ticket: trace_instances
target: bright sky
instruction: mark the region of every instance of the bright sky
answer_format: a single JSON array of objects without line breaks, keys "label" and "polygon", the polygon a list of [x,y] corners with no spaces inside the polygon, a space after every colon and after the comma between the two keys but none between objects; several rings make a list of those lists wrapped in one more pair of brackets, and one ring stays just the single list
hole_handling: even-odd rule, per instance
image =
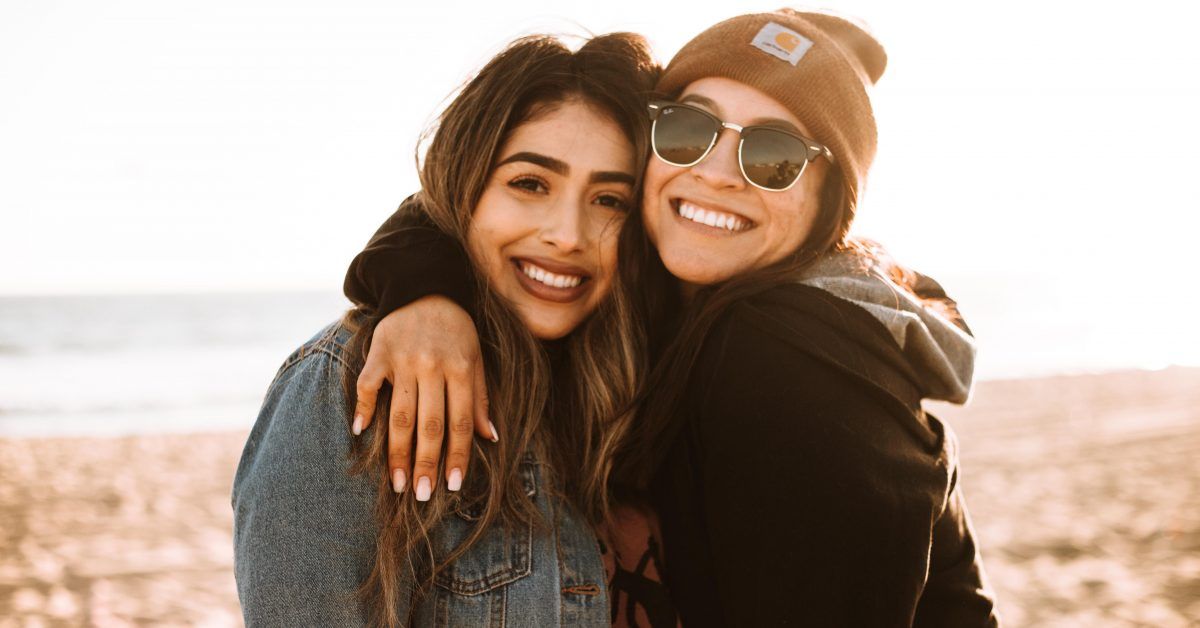
[{"label": "bright sky", "polygon": [[[510,39],[528,32],[639,31],[650,38],[664,63],[690,36],[733,13],[776,8],[773,2],[355,2],[6,0],[0,7],[0,294],[287,289],[338,290],[346,264],[395,205],[416,187],[412,152],[419,132],[452,90]],[[1116,286],[1158,308],[1197,288],[1190,267],[1200,204],[1191,185],[1200,169],[1200,42],[1189,3],[1151,2],[1106,9],[1101,3],[860,0],[826,5],[868,20],[890,53],[889,66],[875,93],[882,143],[857,230],[888,243],[900,259],[934,276],[1041,273]]]}]

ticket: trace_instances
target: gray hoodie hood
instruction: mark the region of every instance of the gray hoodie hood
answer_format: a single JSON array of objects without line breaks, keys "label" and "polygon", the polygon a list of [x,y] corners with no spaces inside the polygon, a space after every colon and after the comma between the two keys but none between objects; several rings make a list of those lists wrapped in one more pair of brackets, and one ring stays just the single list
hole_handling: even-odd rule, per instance
[{"label": "gray hoodie hood", "polygon": [[936,282],[925,276],[915,274],[914,294],[896,283],[889,272],[890,259],[880,249],[868,255],[855,251],[842,251],[826,256],[807,268],[799,282],[823,290],[862,308],[883,324],[898,344],[907,360],[920,379],[920,383],[925,397],[962,404],[967,401],[972,390],[976,344],[965,324],[961,327],[925,304],[923,300],[937,300],[954,313],[955,305]]}]

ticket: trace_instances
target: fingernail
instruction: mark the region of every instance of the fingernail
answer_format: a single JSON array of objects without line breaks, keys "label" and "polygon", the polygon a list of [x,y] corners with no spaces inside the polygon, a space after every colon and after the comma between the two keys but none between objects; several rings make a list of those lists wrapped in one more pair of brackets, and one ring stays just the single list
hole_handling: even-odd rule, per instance
[{"label": "fingernail", "polygon": [[489,420],[489,426],[491,430],[492,436],[492,442],[494,443],[499,441],[499,437],[498,434],[497,429],[493,422]]},{"label": "fingernail", "polygon": [[361,434],[363,427],[364,418],[360,414],[356,414],[353,422],[352,431],[355,436],[357,436]]},{"label": "fingernail", "polygon": [[424,502],[429,501],[431,494],[431,482],[428,476],[423,476],[418,481],[416,489],[416,500]]},{"label": "fingernail", "polygon": [[392,477],[394,491],[401,494],[404,490],[406,481],[406,476],[403,469],[396,469],[393,473],[393,479]]},{"label": "fingernail", "polygon": [[462,483],[462,473],[460,469],[454,468],[450,473],[447,482],[447,488],[451,491],[456,491],[460,490]]}]

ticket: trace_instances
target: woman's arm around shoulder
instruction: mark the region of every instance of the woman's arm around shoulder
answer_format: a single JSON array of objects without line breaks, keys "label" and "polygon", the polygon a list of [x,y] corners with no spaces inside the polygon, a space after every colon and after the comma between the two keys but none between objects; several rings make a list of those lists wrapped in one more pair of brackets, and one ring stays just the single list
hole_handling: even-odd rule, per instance
[{"label": "woman's arm around shoulder", "polygon": [[475,312],[473,271],[466,252],[455,239],[439,230],[423,211],[418,196],[414,195],[405,200],[393,214],[382,224],[361,252],[355,257],[347,271],[343,287],[345,295],[353,302],[371,307],[381,317],[423,297],[436,294],[448,297],[468,312]]}]

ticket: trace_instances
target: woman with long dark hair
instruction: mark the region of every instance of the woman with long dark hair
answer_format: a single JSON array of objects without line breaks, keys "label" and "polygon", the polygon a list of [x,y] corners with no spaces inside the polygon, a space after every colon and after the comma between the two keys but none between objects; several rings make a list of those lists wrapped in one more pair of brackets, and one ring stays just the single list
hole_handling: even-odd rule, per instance
[{"label": "woman with long dark hair", "polygon": [[[948,427],[921,409],[923,398],[965,402],[971,385],[975,344],[956,309],[937,284],[892,262],[879,246],[848,235],[877,145],[869,90],[887,65],[883,48],[861,24],[827,13],[786,10],[731,18],[703,32],[676,54],[657,84],[662,99],[649,105],[654,158],[648,163],[641,210],[643,228],[672,280],[660,294],[654,257],[637,260],[655,364],[637,398],[638,419],[624,446],[616,480],[648,495],[661,519],[667,581],[685,625],[739,625],[986,626],[998,623],[959,483],[956,440]],[[459,283],[442,270],[422,267],[403,238],[383,229],[347,276],[347,294],[387,311],[417,301],[383,320],[380,348],[396,329],[417,329],[432,316],[467,316],[454,305],[430,299],[424,289],[393,290],[405,277],[379,279],[382,269],[408,263],[408,273],[438,272],[442,285]],[[360,389],[407,369],[411,351],[381,351]],[[433,333],[421,342],[470,354],[472,340]],[[476,305],[458,300],[468,313]]]},{"label": "woman with long dark hair", "polygon": [[[643,369],[643,334],[629,289],[617,271],[617,259],[640,244],[623,225],[637,198],[647,147],[646,95],[658,71],[642,38],[628,33],[591,38],[575,53],[554,37],[538,36],[519,39],[487,64],[441,114],[420,168],[422,191],[400,208],[405,221],[443,233],[472,282],[489,402],[491,443],[476,449],[470,476],[463,467],[447,478],[447,491],[434,491],[430,477],[409,478],[389,472],[387,432],[376,430],[354,440],[362,425],[350,420],[355,386],[377,322],[376,309],[360,305],[294,352],[280,368],[242,455],[233,489],[237,583],[247,625],[608,625],[612,617],[604,565],[594,530],[608,518],[610,462],[630,423],[627,412]],[[382,396],[409,401],[422,410],[471,414],[472,402],[397,378]]]}]

